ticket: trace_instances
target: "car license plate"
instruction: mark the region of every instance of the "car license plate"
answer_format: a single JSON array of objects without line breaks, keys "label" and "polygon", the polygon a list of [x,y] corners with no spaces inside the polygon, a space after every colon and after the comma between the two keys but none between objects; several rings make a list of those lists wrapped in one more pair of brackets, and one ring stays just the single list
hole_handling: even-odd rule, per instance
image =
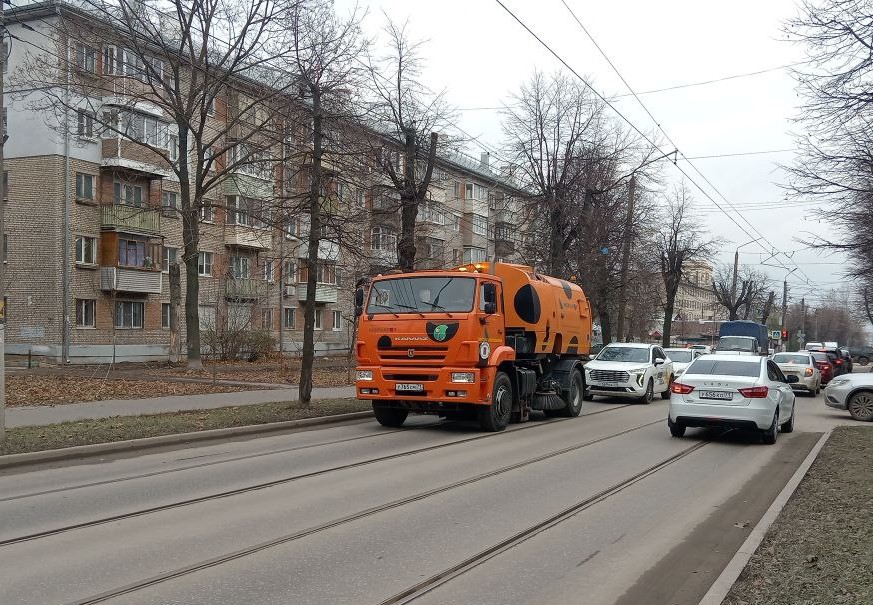
[{"label": "car license plate", "polygon": [[397,391],[410,392],[423,392],[424,388],[423,384],[419,383],[399,383],[395,386]]},{"label": "car license plate", "polygon": [[733,395],[731,392],[717,391],[700,391],[700,398],[702,399],[725,400],[729,400],[733,399]]}]

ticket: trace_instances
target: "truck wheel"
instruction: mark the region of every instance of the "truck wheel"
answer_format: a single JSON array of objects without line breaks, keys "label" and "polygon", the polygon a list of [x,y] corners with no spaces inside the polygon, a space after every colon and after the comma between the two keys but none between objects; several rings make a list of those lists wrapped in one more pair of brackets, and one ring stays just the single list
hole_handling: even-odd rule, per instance
[{"label": "truck wheel", "polygon": [[567,407],[557,410],[559,416],[566,417],[577,417],[581,413],[584,390],[584,385],[582,377],[578,370],[574,370],[570,384],[570,388],[566,394],[565,402]]},{"label": "truck wheel", "polygon": [[666,389],[661,394],[661,398],[665,400],[669,400],[671,395],[671,388],[674,378],[671,374],[667,383]]},{"label": "truck wheel", "polygon": [[478,413],[478,418],[481,429],[490,432],[496,432],[503,431],[509,423],[512,406],[512,388],[511,383],[507,375],[502,372],[498,372],[495,377],[492,398],[492,403],[488,406],[482,406]]},{"label": "truck wheel", "polygon": [[381,406],[375,402],[373,404],[373,411],[377,420],[382,426],[391,427],[399,427],[403,425],[408,415],[408,410]]},{"label": "truck wheel", "polygon": [[644,404],[652,404],[654,397],[654,386],[653,379],[649,379],[646,390],[645,394],[640,398],[640,402]]}]

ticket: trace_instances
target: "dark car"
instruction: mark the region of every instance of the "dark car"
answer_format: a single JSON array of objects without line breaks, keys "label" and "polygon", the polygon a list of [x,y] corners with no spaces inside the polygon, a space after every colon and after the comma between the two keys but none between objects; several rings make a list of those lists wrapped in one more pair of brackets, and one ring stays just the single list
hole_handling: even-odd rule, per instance
[{"label": "dark car", "polygon": [[833,367],[833,377],[837,377],[842,375],[848,373],[848,365],[842,353],[839,349],[823,349],[818,349],[818,351],[826,354]]},{"label": "dark car", "polygon": [[873,348],[864,346],[854,347],[851,350],[851,354],[854,362],[862,366],[867,366],[873,358]]},{"label": "dark car", "polygon": [[831,361],[831,359],[826,352],[816,351],[811,351],[810,353],[815,361],[815,362],[821,373],[821,383],[824,385],[830,382],[834,377],[834,367]]},{"label": "dark car", "polygon": [[842,348],[838,350],[841,354],[843,359],[847,366],[847,373],[853,373],[853,358],[848,348]]}]

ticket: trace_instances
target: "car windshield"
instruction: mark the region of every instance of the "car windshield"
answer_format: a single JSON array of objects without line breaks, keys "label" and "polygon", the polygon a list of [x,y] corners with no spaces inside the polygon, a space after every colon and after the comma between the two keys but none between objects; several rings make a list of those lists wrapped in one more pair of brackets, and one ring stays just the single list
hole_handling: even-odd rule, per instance
[{"label": "car windshield", "polygon": [[753,338],[747,337],[738,337],[726,336],[719,339],[717,347],[719,351],[749,351],[753,349],[755,341]]},{"label": "car windshield", "polygon": [[668,356],[671,360],[675,362],[686,363],[692,361],[692,352],[689,350],[667,350],[666,352]]},{"label": "car windshield", "polygon": [[367,307],[367,314],[423,312],[468,312],[472,310],[475,291],[475,279],[466,277],[417,277],[382,280],[373,283]]},{"label": "car windshield", "polygon": [[807,355],[799,354],[792,354],[780,353],[773,356],[773,361],[778,364],[789,364],[787,363],[796,364],[809,365],[809,358]]},{"label": "car windshield", "polygon": [[760,376],[760,363],[735,360],[729,360],[714,358],[703,359],[699,358],[692,363],[690,367],[686,370],[686,375],[714,375],[733,376],[756,377]]},{"label": "car windshield", "polygon": [[649,348],[613,346],[607,346],[597,355],[596,360],[601,361],[637,362],[644,363],[649,362]]}]

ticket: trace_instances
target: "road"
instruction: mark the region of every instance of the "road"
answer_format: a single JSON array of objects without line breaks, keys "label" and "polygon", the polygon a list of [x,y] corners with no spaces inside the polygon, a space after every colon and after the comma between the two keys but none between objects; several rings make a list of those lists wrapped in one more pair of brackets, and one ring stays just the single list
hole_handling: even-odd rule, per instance
[{"label": "road", "polygon": [[413,602],[420,604],[693,604],[699,600],[824,430],[851,421],[847,414],[824,407],[820,397],[797,396],[797,431],[766,447],[747,435],[690,429],[684,440],[670,438],[665,422],[667,402],[659,400],[649,406],[602,400],[587,403],[580,418],[555,420],[541,418],[498,434],[479,434],[473,425],[416,417],[400,430],[383,429],[371,420],[313,430],[0,473],[0,592],[3,605],[40,605],[84,603],[179,605],[341,604],[372,605]]}]

